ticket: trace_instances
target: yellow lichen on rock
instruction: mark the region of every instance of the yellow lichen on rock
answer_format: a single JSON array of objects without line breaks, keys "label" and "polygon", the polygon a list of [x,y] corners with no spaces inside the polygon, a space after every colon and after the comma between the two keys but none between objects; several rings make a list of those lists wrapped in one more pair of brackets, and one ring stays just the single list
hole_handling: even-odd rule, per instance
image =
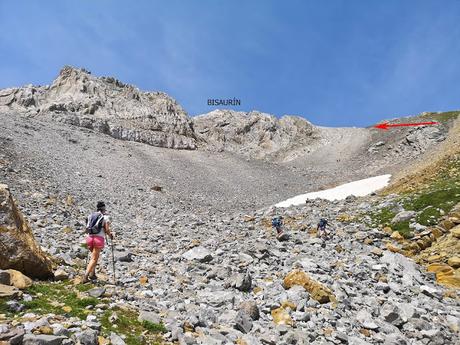
[{"label": "yellow lichen on rock", "polygon": [[339,214],[336,219],[341,222],[345,223],[349,222],[353,220],[353,217],[347,214]]},{"label": "yellow lichen on rock", "polygon": [[270,311],[273,319],[273,322],[278,325],[287,325],[291,326],[293,325],[293,321],[291,317],[287,311],[282,307]]},{"label": "yellow lichen on rock", "polygon": [[453,274],[453,268],[446,264],[434,263],[436,264],[431,264],[427,267],[427,271],[430,272],[437,274],[435,275],[442,274]]},{"label": "yellow lichen on rock", "polygon": [[451,229],[451,233],[455,238],[460,239],[460,225],[457,225],[457,226]]},{"label": "yellow lichen on rock", "polygon": [[436,255],[432,255],[427,258],[427,261],[431,263],[433,263],[439,261],[441,258],[441,256],[437,254]]},{"label": "yellow lichen on rock", "polygon": [[110,343],[110,341],[102,336],[98,336],[98,345],[109,345]]},{"label": "yellow lichen on rock", "polygon": [[455,275],[451,274],[453,275],[445,275],[437,276],[437,282],[448,287],[459,289],[460,287],[460,277],[459,275]]},{"label": "yellow lichen on rock", "polygon": [[427,267],[427,270],[436,274],[436,281],[440,284],[444,285],[448,287],[459,289],[460,287],[460,276],[459,272],[457,272],[450,266],[446,264],[438,263],[436,264],[432,264]]},{"label": "yellow lichen on rock", "polygon": [[294,270],[287,275],[284,279],[284,288],[288,289],[295,285],[299,285],[309,292],[312,298],[321,303],[335,302],[335,297],[331,290],[325,286],[309,277],[305,272],[298,270]]},{"label": "yellow lichen on rock", "polygon": [[432,228],[431,227],[431,232],[436,239],[440,238],[444,233],[438,228],[436,227]]},{"label": "yellow lichen on rock", "polygon": [[397,231],[395,231],[391,234],[391,238],[395,240],[400,242],[404,241],[404,237]]},{"label": "yellow lichen on rock", "polygon": [[401,249],[400,248],[396,246],[391,243],[387,243],[386,246],[387,249],[392,252],[396,253],[400,253],[401,251]]},{"label": "yellow lichen on rock", "polygon": [[31,286],[32,286],[33,282],[30,278],[26,276],[17,270],[9,269],[8,271],[10,275],[10,284],[15,287],[19,289],[25,289]]},{"label": "yellow lichen on rock", "polygon": [[387,227],[389,226],[383,228],[383,232],[385,232],[387,234],[391,235],[393,233],[393,229],[392,231],[391,227]]},{"label": "yellow lichen on rock", "polygon": [[282,308],[286,309],[287,308],[291,308],[289,309],[294,310],[296,309],[296,305],[293,302],[289,301],[283,301],[282,304]]},{"label": "yellow lichen on rock", "polygon": [[455,257],[451,257],[448,261],[449,266],[453,267],[454,268],[460,268],[460,257],[456,256]]}]

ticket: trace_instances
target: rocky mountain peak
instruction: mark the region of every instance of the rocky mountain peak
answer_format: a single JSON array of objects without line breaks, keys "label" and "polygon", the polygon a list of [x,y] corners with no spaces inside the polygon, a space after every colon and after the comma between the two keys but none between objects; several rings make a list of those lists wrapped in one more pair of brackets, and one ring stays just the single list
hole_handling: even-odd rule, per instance
[{"label": "rocky mountain peak", "polygon": [[28,86],[0,90],[0,111],[17,112],[23,115],[49,119],[95,130],[119,139],[135,141],[161,147],[181,149],[194,149],[198,147],[213,151],[229,151],[253,158],[270,158],[284,157],[287,153],[290,158],[297,156],[297,148],[310,144],[317,133],[314,126],[303,118],[295,116],[285,116],[279,119],[272,115],[257,111],[241,112],[230,110],[215,110],[207,114],[191,118],[175,100],[164,92],[145,92],[132,85],[124,83],[112,77],[98,77],[93,75],[87,69],[64,66],[51,84],[46,86]]},{"label": "rocky mountain peak", "polygon": [[244,112],[240,112],[229,110],[216,110],[207,114],[201,115],[194,118],[194,127],[198,137],[210,147],[218,150],[234,152],[255,158],[272,158],[283,157],[310,143],[318,137],[319,133],[314,125],[302,118],[297,116],[284,116],[279,119],[272,115],[256,111]]},{"label": "rocky mountain peak", "polygon": [[196,140],[191,121],[184,110],[173,98],[162,92],[144,92],[131,85],[123,83],[113,77],[95,77],[88,70],[65,66],[50,86],[39,87],[29,86],[7,89],[0,91],[0,110],[7,111],[17,111],[29,116],[37,116],[50,118],[54,120],[88,128],[94,129],[119,139],[136,141],[145,143],[155,146],[182,149],[196,149]]}]

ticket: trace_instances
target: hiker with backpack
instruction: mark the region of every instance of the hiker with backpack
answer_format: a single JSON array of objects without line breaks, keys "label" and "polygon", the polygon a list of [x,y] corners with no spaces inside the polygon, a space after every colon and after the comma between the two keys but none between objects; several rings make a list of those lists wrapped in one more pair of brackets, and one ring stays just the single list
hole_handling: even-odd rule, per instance
[{"label": "hiker with backpack", "polygon": [[281,216],[277,216],[272,219],[272,227],[276,230],[277,234],[277,237],[278,241],[284,241],[288,239],[289,238],[288,234],[285,233],[282,228],[283,226],[283,217]]},{"label": "hiker with backpack", "polygon": [[109,236],[113,240],[114,236],[110,230],[110,224],[109,219],[106,213],[106,207],[104,202],[100,201],[97,204],[97,211],[88,216],[86,228],[87,235],[86,242],[88,248],[91,253],[91,258],[86,269],[83,279],[83,284],[90,280],[97,279],[95,271],[100,254],[105,244],[105,235]]},{"label": "hiker with backpack", "polygon": [[322,218],[318,221],[317,228],[318,237],[320,237],[324,239],[327,239],[329,234],[326,228],[328,224],[328,222],[326,219]]}]

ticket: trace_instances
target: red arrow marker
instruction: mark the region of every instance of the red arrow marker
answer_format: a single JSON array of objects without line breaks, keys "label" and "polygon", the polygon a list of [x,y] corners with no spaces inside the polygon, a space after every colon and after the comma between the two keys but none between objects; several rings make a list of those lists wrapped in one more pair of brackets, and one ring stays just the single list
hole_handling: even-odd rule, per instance
[{"label": "red arrow marker", "polygon": [[419,123],[410,123],[392,124],[384,123],[376,125],[374,125],[374,128],[382,129],[384,130],[388,130],[388,128],[395,127],[417,126],[431,125],[435,125],[439,123],[437,122],[421,122]]}]

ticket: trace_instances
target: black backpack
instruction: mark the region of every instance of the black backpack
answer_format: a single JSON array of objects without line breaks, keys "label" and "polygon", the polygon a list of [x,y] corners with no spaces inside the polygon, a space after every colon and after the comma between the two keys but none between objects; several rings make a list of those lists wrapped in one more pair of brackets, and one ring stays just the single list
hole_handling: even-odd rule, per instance
[{"label": "black backpack", "polygon": [[283,224],[282,217],[278,216],[272,219],[272,227],[276,228],[280,228]]},{"label": "black backpack", "polygon": [[102,229],[104,215],[101,213],[97,212],[92,214],[91,215],[88,219],[87,225],[86,228],[86,232],[91,235],[93,235],[99,233]]},{"label": "black backpack", "polygon": [[318,224],[319,227],[321,228],[325,228],[328,223],[329,222],[325,219],[321,218]]}]

